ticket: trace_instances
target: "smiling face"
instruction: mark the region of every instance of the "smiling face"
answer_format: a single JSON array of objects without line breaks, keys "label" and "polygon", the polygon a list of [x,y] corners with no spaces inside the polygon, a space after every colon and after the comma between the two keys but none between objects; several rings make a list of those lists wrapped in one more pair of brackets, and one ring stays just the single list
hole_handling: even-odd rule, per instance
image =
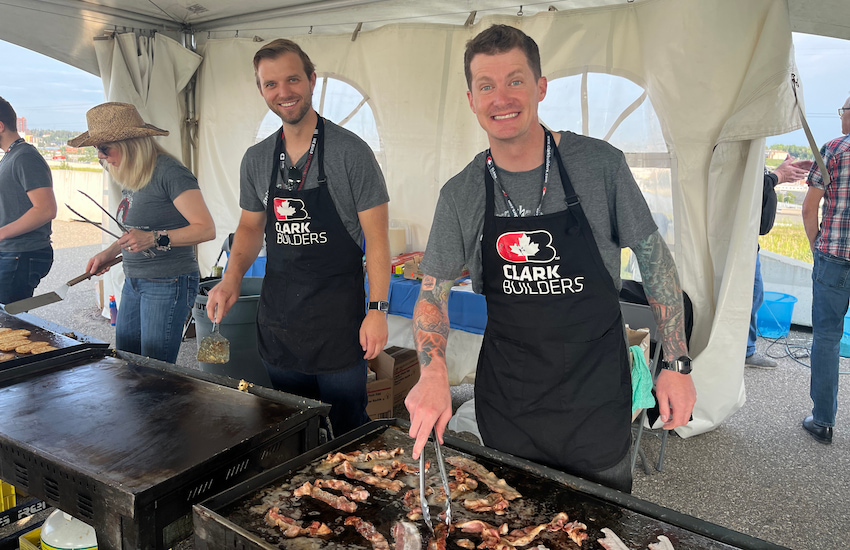
[{"label": "smiling face", "polygon": [[273,59],[261,59],[257,67],[257,79],[260,90],[270,110],[279,116],[284,123],[290,125],[298,125],[312,108],[312,94],[316,79],[316,74],[307,75],[301,58],[295,52],[287,52]]},{"label": "smiling face", "polygon": [[487,133],[492,146],[494,141],[506,143],[518,142],[529,136],[531,129],[539,125],[538,118],[538,103],[545,98],[547,87],[546,77],[536,79],[525,54],[519,47],[503,53],[475,55],[470,62],[471,84],[467,93],[470,106],[481,126]]}]

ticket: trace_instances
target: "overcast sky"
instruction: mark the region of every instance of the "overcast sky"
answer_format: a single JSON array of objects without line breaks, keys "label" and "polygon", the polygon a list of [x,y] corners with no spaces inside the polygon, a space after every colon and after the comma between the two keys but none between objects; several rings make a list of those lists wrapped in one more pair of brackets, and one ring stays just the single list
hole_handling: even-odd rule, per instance
[{"label": "overcast sky", "polygon": [[[83,132],[86,128],[85,111],[103,101],[103,90],[100,78],[42,55],[0,40],[0,95],[11,103],[20,116],[26,116],[29,128],[70,130]],[[794,39],[797,65],[801,74],[809,124],[819,145],[839,135],[840,127],[837,111],[850,93],[850,74],[846,62],[850,57],[850,41],[794,33]],[[790,134],[767,138],[768,144],[778,143],[808,145],[803,132],[799,130]]]}]

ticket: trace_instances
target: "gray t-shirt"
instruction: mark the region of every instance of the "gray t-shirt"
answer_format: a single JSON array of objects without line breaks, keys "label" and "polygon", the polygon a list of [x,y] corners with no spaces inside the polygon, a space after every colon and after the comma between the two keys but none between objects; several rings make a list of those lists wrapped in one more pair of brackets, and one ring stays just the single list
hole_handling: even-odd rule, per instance
[{"label": "gray t-shirt", "polygon": [[[620,273],[620,249],[636,245],[657,229],[644,198],[633,177],[622,152],[603,141],[578,135],[571,132],[562,132],[558,149],[573,186],[579,198],[604,262],[617,288],[621,288]],[[423,273],[445,280],[459,277],[465,264],[469,269],[474,291],[481,294],[483,288],[481,250],[485,203],[485,153],[481,152],[458,174],[449,180],[441,189],[425,254],[421,264]],[[497,177],[522,216],[534,215],[541,196],[544,169],[542,155],[540,168],[517,174],[497,168]],[[543,215],[567,209],[558,168],[554,158],[551,165],[548,187],[542,207]],[[498,185],[494,185],[496,215],[502,217],[511,215]]]},{"label": "gray t-shirt", "polygon": [[[168,155],[160,154],[157,158],[155,169],[149,183],[139,191],[123,190],[116,217],[127,227],[146,231],[157,230],[172,230],[188,226],[189,222],[180,213],[172,202],[185,191],[199,188],[196,177],[176,159]],[[123,251],[123,268],[126,276],[134,278],[156,278],[171,277],[198,272],[198,266],[192,246],[176,246],[167,251],[158,250],[154,247],[149,249],[155,255],[148,259],[143,253]]]},{"label": "gray t-shirt", "polygon": [[[0,161],[0,227],[8,225],[23,216],[33,205],[26,192],[39,188],[53,187],[51,170],[35,147],[27,143],[17,143]],[[51,222],[47,223],[31,231],[0,242],[0,252],[27,252],[41,249],[50,246]]]},{"label": "gray t-shirt", "polygon": [[[364,141],[353,133],[325,119],[324,130],[324,167],[329,191],[341,220],[351,236],[358,245],[363,246],[363,236],[357,213],[390,202],[384,178],[372,151]],[[277,183],[282,183],[279,168],[279,162],[273,158],[276,143],[279,133],[279,128],[273,134],[248,149],[243,157],[240,172],[240,208],[253,212],[265,212],[272,169],[277,175]],[[318,187],[318,154],[314,154],[303,188],[308,189]],[[302,169],[309,153],[305,153],[295,164]],[[287,168],[291,165],[287,155]]]}]

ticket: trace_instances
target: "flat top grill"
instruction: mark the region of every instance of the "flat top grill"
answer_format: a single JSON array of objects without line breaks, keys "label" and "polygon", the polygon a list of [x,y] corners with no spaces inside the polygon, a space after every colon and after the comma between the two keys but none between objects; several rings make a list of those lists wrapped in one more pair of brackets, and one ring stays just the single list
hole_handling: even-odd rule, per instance
[{"label": "flat top grill", "polygon": [[[442,455],[470,457],[519,490],[523,498],[512,501],[505,515],[498,516],[491,512],[478,513],[467,510],[457,501],[453,501],[454,523],[478,518],[494,526],[507,522],[511,530],[549,522],[559,512],[567,512],[570,520],[586,523],[588,537],[582,548],[598,548],[596,540],[604,537],[601,528],[610,528],[631,548],[645,548],[662,534],[668,537],[676,550],[776,549],[781,547],[648,503],[632,497],[517,458],[447,437]],[[309,548],[372,548],[369,543],[343,522],[347,514],[309,497],[295,499],[290,492],[305,481],[312,481],[318,477],[345,479],[333,473],[317,472],[317,466],[328,452],[403,448],[406,453],[399,458],[409,463],[413,442],[399,426],[376,427],[374,422],[331,442],[195,506],[196,536],[206,537],[203,548],[210,550],[224,549],[231,536],[239,539],[229,548],[304,548],[306,539],[286,539],[279,528],[266,525],[263,515],[272,506],[279,506],[281,514],[295,518],[307,526],[313,521],[325,522],[335,534],[307,542]],[[362,485],[372,494],[366,503],[358,503],[358,510],[352,514],[372,523],[393,544],[392,527],[397,521],[406,521],[407,508],[402,501],[405,491],[418,486],[417,476],[407,476],[406,487],[396,495],[352,480],[353,485]],[[578,547],[563,533],[543,533],[530,547],[542,544],[551,550],[573,550]],[[464,538],[480,543],[478,536],[456,530],[449,536],[447,548],[456,548],[454,541]],[[423,548],[430,538],[422,519],[413,521],[422,537]],[[476,494],[466,498],[484,497],[491,491],[480,483]],[[434,461],[433,450],[426,446],[426,458]],[[427,475],[437,475],[434,466]]]},{"label": "flat top grill", "polygon": [[243,441],[247,434],[258,434],[299,413],[299,408],[181,374],[112,357],[82,358],[52,369],[43,370],[0,383],[0,411],[16,421],[0,424],[0,436],[32,449],[38,455],[53,458],[110,485],[120,484],[123,491],[138,493],[162,483]]},{"label": "flat top grill", "polygon": [[30,330],[31,334],[27,338],[32,342],[47,342],[57,349],[53,351],[40,354],[15,354],[15,358],[0,363],[0,370],[3,370],[57,356],[70,351],[101,344],[106,348],[106,343],[92,340],[82,341],[81,335],[69,331],[67,335],[56,331],[65,328],[47,322],[32,315],[24,313],[16,316],[8,314],[0,307],[0,328],[9,328],[13,330],[22,329]]}]

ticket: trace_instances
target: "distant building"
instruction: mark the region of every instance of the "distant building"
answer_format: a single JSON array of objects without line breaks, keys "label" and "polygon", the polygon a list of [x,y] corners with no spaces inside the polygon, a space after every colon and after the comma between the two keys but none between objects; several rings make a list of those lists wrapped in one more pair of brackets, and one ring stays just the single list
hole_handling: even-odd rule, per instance
[{"label": "distant building", "polygon": [[786,151],[778,150],[768,150],[766,156],[767,159],[776,160],[784,160],[788,154]]},{"label": "distant building", "polygon": [[17,129],[18,133],[22,134],[26,134],[27,132],[27,125],[26,118],[24,117],[18,117],[17,120]]}]

